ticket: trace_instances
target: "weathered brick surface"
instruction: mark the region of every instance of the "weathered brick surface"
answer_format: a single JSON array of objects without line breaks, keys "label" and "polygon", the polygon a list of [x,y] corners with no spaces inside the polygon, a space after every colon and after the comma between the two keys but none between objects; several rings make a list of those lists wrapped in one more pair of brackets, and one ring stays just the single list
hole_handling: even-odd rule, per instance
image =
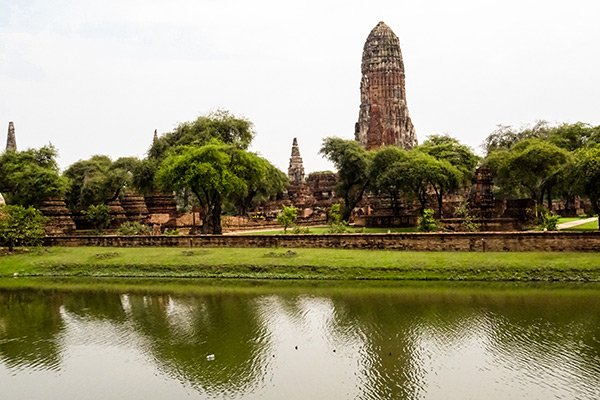
[{"label": "weathered brick surface", "polygon": [[364,45],[361,68],[362,76],[360,89],[361,97],[361,102],[358,121],[355,128],[356,139],[367,149],[373,149],[385,145],[396,145],[408,149],[416,145],[416,135],[414,127],[409,116],[406,99],[404,66],[398,37],[394,33],[385,23],[379,22],[377,26],[371,31]]},{"label": "weathered brick surface", "polygon": [[214,236],[210,235],[186,236],[77,236],[47,237],[45,243],[49,246],[105,246],[128,247],[144,247],[148,246],[163,247],[271,247],[316,248],[381,249],[416,251],[588,251],[600,251],[600,232],[513,232],[509,233],[499,232],[484,232],[482,233],[413,233],[381,234],[287,235]]}]

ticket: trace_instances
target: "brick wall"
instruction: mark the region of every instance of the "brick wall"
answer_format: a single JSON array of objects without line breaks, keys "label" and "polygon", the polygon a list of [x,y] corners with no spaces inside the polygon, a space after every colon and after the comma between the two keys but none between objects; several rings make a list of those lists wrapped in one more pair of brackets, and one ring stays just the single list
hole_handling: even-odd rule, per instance
[{"label": "brick wall", "polygon": [[186,236],[77,236],[47,237],[44,243],[48,246],[85,246],[144,247],[148,246],[161,247],[278,247],[307,248],[384,249],[420,251],[600,251],[600,233],[596,232],[482,232],[478,233],[409,233],[375,234],[287,235],[214,236],[210,235]]}]

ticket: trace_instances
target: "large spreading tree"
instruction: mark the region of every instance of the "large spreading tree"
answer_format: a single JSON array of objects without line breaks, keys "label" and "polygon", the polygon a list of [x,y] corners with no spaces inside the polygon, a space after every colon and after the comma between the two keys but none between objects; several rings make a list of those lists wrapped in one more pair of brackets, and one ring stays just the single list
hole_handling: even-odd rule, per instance
[{"label": "large spreading tree", "polygon": [[105,204],[110,201],[117,199],[125,188],[133,185],[133,173],[139,166],[141,162],[139,159],[132,157],[126,157],[120,158],[113,162],[110,157],[103,155],[94,155],[90,159],[77,161],[65,170],[64,176],[69,179],[70,184],[67,193],[67,202],[70,208],[74,211],[82,211],[93,205]]},{"label": "large spreading tree", "polygon": [[344,199],[344,205],[342,213],[343,220],[348,220],[352,211],[358,204],[361,200],[370,183],[370,174],[369,174],[372,158],[372,153],[364,149],[357,141],[351,140],[347,140],[335,137],[330,137],[323,140],[323,142],[320,153],[333,162],[338,171],[338,185],[335,191]]},{"label": "large spreading tree", "polygon": [[20,152],[6,152],[0,155],[0,192],[4,194],[8,204],[37,207],[45,200],[50,197],[63,196],[67,187],[67,180],[60,176],[56,158],[57,152],[53,146],[45,146],[39,149],[31,149]]},{"label": "large spreading tree", "polygon": [[277,185],[258,189],[260,182],[266,181],[273,172],[274,167],[266,160],[253,153],[249,152],[231,144],[222,143],[218,139],[214,139],[207,144],[200,146],[191,145],[178,147],[171,150],[169,155],[161,162],[157,175],[158,182],[164,189],[177,190],[189,190],[196,198],[203,210],[203,233],[222,234],[221,217],[224,205],[227,201],[247,205],[250,197],[256,196],[259,191],[273,190],[272,194],[281,188]]}]

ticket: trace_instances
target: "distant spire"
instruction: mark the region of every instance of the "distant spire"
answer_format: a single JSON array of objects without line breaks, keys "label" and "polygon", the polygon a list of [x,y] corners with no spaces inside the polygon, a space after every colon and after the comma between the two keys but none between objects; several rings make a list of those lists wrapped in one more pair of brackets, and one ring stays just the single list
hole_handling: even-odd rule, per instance
[{"label": "distant spire", "polygon": [[157,129],[154,130],[153,143],[155,143],[158,139]]},{"label": "distant spire", "polygon": [[9,122],[8,131],[6,150],[8,152],[10,151],[15,152],[17,151],[17,147],[16,140],[15,131],[13,122]]},{"label": "distant spire", "polygon": [[288,176],[291,183],[295,185],[300,184],[304,182],[305,173],[304,172],[303,161],[300,155],[297,139],[295,137],[293,140],[292,149],[288,171]]}]

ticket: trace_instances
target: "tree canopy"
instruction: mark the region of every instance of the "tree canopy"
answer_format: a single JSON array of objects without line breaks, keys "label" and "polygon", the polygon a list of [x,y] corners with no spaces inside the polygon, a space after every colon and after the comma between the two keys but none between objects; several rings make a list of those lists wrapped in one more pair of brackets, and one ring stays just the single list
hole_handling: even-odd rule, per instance
[{"label": "tree canopy", "polygon": [[6,152],[0,155],[0,190],[5,196],[8,204],[38,207],[46,198],[57,196],[63,196],[67,187],[67,180],[60,176],[58,166],[55,159],[57,154],[55,148],[50,145],[37,149],[31,149],[20,152]]},{"label": "tree canopy", "polygon": [[87,160],[81,160],[74,163],[65,170],[64,176],[68,178],[70,182],[69,188],[67,192],[67,202],[70,208],[75,211],[80,211],[86,209],[92,205],[104,204],[110,201],[118,198],[124,188],[133,184],[133,172],[140,164],[140,160],[133,157],[128,157],[120,158],[113,162],[108,156],[102,155],[96,155]]},{"label": "tree canopy", "polygon": [[190,190],[204,209],[203,224],[203,232],[218,234],[222,233],[221,222],[221,216],[224,204],[228,201],[246,207],[255,195],[262,192],[265,196],[275,194],[281,187],[274,182],[269,185],[261,186],[267,179],[282,177],[268,161],[256,155],[231,144],[226,144],[214,139],[204,146],[183,146],[173,149],[160,165],[157,175],[158,182],[166,189],[177,190]]},{"label": "tree canopy", "polygon": [[213,139],[216,139],[223,143],[232,145],[242,149],[247,149],[255,134],[253,125],[248,119],[236,117],[229,112],[223,110],[219,110],[207,115],[198,117],[196,120],[179,124],[174,130],[157,139],[152,145],[148,153],[149,157],[160,160],[166,157],[169,149],[178,146],[186,146],[190,145],[201,146],[206,144]]},{"label": "tree canopy", "polygon": [[538,204],[542,204],[544,193],[551,190],[556,183],[561,172],[571,160],[571,154],[566,150],[544,140],[538,139],[526,139],[516,144],[508,150],[500,150],[494,151],[487,156],[486,162],[493,172],[501,192],[510,196],[527,196],[535,200]]},{"label": "tree canopy", "polygon": [[[600,215],[600,144],[594,147],[582,149],[576,153],[575,158],[573,172],[576,190],[580,194],[586,196],[590,199],[594,213]],[[599,230],[600,228],[600,217],[599,219]]]},{"label": "tree canopy", "polygon": [[320,153],[333,162],[338,171],[338,186],[336,192],[344,199],[343,219],[348,220],[352,211],[362,199],[363,195],[369,186],[370,180],[369,172],[372,159],[372,153],[364,149],[358,142],[334,137],[324,138]]}]

